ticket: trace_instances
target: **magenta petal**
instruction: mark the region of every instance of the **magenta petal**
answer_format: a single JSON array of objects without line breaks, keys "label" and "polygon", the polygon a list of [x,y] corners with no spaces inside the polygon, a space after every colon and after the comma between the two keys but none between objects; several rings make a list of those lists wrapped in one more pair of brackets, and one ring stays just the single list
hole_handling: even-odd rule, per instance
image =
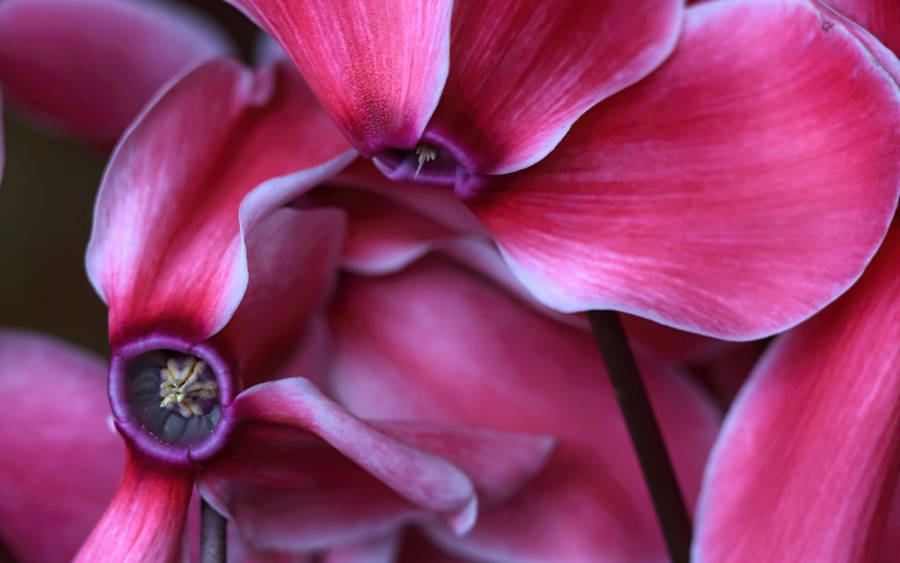
[{"label": "magenta petal", "polygon": [[860,281],[842,298],[820,314],[779,339],[769,350],[734,403],[715,447],[705,479],[698,514],[694,553],[696,561],[874,561],[894,493],[900,460],[900,360],[897,344],[900,340],[900,230],[895,228]]},{"label": "magenta petal", "polygon": [[681,23],[682,7],[678,0],[636,3],[628,0],[581,1],[573,0],[550,2],[536,0],[495,1],[455,1],[452,20],[450,71],[441,101],[424,137],[449,149],[470,173],[500,174],[522,169],[543,158],[555,147],[580,115],[599,101],[645,77],[673,50]]},{"label": "magenta petal", "polygon": [[114,498],[74,560],[79,563],[88,563],[98,561],[173,562],[178,560],[182,551],[182,537],[193,485],[193,477],[189,471],[159,467],[129,451],[122,481]]},{"label": "magenta petal", "polygon": [[363,155],[368,157],[387,148],[414,148],[437,104],[447,74],[451,0],[306,0],[291,2],[280,0],[229,0],[271,34],[287,51],[318,98]]},{"label": "magenta petal", "polygon": [[521,173],[493,178],[486,187],[458,186],[470,205],[497,238],[518,278],[544,303],[564,311],[611,308],[643,316],[671,326],[722,338],[749,339],[778,332],[808,317],[836,297],[857,279],[885,234],[900,188],[900,99],[896,86],[847,28],[805,2],[734,2],[708,2],[689,9],[682,39],[672,57],[650,77],[590,111],[546,160]]},{"label": "magenta petal", "polygon": [[894,0],[827,0],[825,3],[844,16],[852,20],[866,29],[876,37],[887,47],[895,53],[900,53],[900,4]]},{"label": "magenta petal", "polygon": [[101,360],[71,346],[43,336],[0,330],[0,395],[6,398],[0,424],[0,540],[22,561],[53,562],[71,559],[112,498],[120,478],[124,455],[122,441],[108,421],[109,411],[105,380],[106,368]]},{"label": "magenta petal", "polygon": [[397,555],[399,540],[398,534],[389,534],[371,539],[329,549],[322,558],[322,563],[396,563]]},{"label": "magenta petal", "polygon": [[[230,463],[227,454],[219,469],[215,465],[208,469],[204,486],[211,490],[244,486],[249,496],[258,498],[268,493],[258,490],[262,483],[252,482],[258,477],[247,473],[246,459],[251,459],[240,450],[253,449],[260,440],[269,440],[276,461],[271,462],[272,471],[303,472],[329,470],[324,464],[333,464],[335,472],[344,469],[347,490],[325,488],[314,491],[303,489],[301,481],[286,490],[277,489],[281,500],[294,489],[298,497],[314,495],[327,504],[329,495],[344,495],[355,486],[385,500],[381,507],[358,507],[345,503],[349,516],[343,514],[336,504],[332,518],[351,527],[372,516],[367,511],[374,510],[380,519],[425,511],[442,515],[458,533],[469,529],[474,521],[477,504],[473,484],[462,471],[441,458],[397,440],[367,424],[324,396],[310,381],[302,378],[290,378],[255,386],[240,394],[233,403],[234,415],[247,423],[261,422],[290,427],[283,432],[270,432],[270,438],[248,439],[234,438],[236,445]],[[284,548],[281,542],[308,543],[315,530],[304,531],[296,522],[313,516],[308,502],[296,502],[295,517],[260,510],[260,505],[251,500],[233,507],[227,504],[238,503],[236,494],[220,492],[217,496],[225,499],[226,508],[242,527],[266,527],[252,532],[254,542],[263,547],[275,549]],[[322,453],[317,465],[311,454],[293,452],[293,462],[276,460],[289,449],[284,442],[311,443],[321,448],[320,438],[342,455]],[[235,483],[222,480],[229,474],[238,479]],[[286,528],[297,537],[293,539],[283,536]],[[267,478],[270,490],[275,482],[271,476]],[[220,481],[217,487],[210,484],[209,478]],[[315,541],[327,541],[324,536]],[[359,516],[360,509],[367,517]],[[245,514],[243,521],[238,512]],[[332,535],[341,531],[331,530]]]},{"label": "magenta petal", "polygon": [[199,62],[232,51],[227,39],[213,24],[193,11],[171,4],[152,2],[125,2],[118,0],[5,0],[0,6],[0,79],[10,98],[47,123],[106,147],[111,146],[154,93],[171,78]]},{"label": "magenta petal", "polygon": [[246,294],[230,321],[215,338],[224,342],[221,348],[229,351],[246,388],[274,371],[284,362],[289,360],[304,330],[310,325],[313,314],[320,309],[336,278],[345,227],[344,213],[334,209],[299,210],[283,207],[259,222],[246,239],[247,266],[249,280]]},{"label": "magenta petal", "polygon": [[[360,416],[370,419],[401,419],[554,436],[559,444],[537,475],[512,496],[484,502],[476,527],[461,539],[431,527],[430,531],[447,548],[478,560],[583,561],[635,561],[663,559],[665,550],[628,436],[590,333],[549,318],[478,274],[432,258],[424,258],[398,274],[345,282],[330,313],[336,352],[332,388],[339,400]],[[705,395],[685,376],[641,353],[639,360],[690,503],[699,488],[700,476],[718,426],[718,415]]]},{"label": "magenta petal", "polygon": [[135,332],[153,329],[166,330],[190,340],[202,340],[221,328],[233,313],[247,285],[244,237],[261,217],[342,168],[354,157],[343,138],[292,69],[287,66],[271,66],[254,73],[229,60],[216,60],[199,67],[173,86],[140,119],[121,142],[108,166],[95,208],[95,221],[86,261],[91,282],[110,307],[110,335],[113,345]]}]

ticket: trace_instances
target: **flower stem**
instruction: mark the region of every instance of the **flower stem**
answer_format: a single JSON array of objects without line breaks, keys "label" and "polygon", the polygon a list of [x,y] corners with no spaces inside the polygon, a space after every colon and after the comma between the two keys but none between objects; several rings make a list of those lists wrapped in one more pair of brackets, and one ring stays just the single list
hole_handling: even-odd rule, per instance
[{"label": "flower stem", "polygon": [[617,313],[613,311],[589,311],[587,315],[602,355],[643,473],[671,559],[675,563],[689,563],[692,524],[673,469],[667,450],[623,328]]},{"label": "flower stem", "polygon": [[226,561],[227,531],[227,520],[203,499],[201,507],[201,563],[223,563]]}]

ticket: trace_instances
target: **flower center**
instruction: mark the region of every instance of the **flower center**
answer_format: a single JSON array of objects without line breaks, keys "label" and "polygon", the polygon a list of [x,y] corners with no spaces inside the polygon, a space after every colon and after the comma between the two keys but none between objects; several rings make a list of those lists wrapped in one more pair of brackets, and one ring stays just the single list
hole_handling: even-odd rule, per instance
[{"label": "flower center", "polygon": [[119,346],[113,350],[109,371],[109,394],[116,427],[138,451],[165,464],[191,466],[216,454],[227,442],[235,420],[227,408],[234,396],[234,384],[230,365],[210,343],[192,343],[177,337],[153,333]]},{"label": "flower center", "polygon": [[396,149],[383,151],[374,157],[374,163],[389,179],[400,181],[409,181],[424,184],[452,187],[458,174],[462,173],[462,169],[450,152],[434,144],[426,142],[420,142],[414,150],[404,150]]},{"label": "flower center", "polygon": [[206,362],[195,356],[171,350],[155,350],[138,356],[125,363],[125,375],[126,399],[131,414],[142,427],[156,437],[171,444],[187,445],[198,443],[211,434],[221,415],[221,406],[219,400],[219,386],[213,371]]},{"label": "flower center", "polygon": [[170,358],[160,374],[162,381],[159,387],[159,395],[163,399],[159,407],[167,407],[173,410],[177,408],[182,417],[201,416],[207,413],[210,399],[215,399],[218,394],[218,386],[206,363],[193,356],[181,366],[175,358]]}]

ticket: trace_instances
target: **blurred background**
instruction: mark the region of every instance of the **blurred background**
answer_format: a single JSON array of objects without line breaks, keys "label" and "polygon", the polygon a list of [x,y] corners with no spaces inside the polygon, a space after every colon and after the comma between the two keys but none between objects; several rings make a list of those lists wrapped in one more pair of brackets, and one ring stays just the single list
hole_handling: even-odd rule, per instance
[{"label": "blurred background", "polygon": [[[108,349],[106,330],[106,308],[87,280],[83,262],[91,226],[93,202],[109,154],[71,138],[49,131],[28,120],[4,99],[3,117],[5,162],[0,190],[0,327],[33,330],[53,335],[106,356]],[[260,31],[239,12],[222,0],[198,0],[178,2],[206,13],[226,29],[239,48],[243,58],[247,61]]]}]

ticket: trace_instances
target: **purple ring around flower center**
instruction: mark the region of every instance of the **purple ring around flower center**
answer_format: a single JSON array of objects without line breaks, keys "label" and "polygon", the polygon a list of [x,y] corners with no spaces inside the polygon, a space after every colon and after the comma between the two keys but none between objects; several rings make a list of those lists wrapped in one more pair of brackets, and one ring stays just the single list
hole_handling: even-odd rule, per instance
[{"label": "purple ring around flower center", "polygon": [[229,407],[235,392],[230,366],[213,347],[205,343],[195,344],[171,335],[155,334],[134,340],[113,350],[110,361],[108,394],[116,426],[133,447],[145,455],[168,465],[191,466],[210,458],[224,446],[234,424]]}]

